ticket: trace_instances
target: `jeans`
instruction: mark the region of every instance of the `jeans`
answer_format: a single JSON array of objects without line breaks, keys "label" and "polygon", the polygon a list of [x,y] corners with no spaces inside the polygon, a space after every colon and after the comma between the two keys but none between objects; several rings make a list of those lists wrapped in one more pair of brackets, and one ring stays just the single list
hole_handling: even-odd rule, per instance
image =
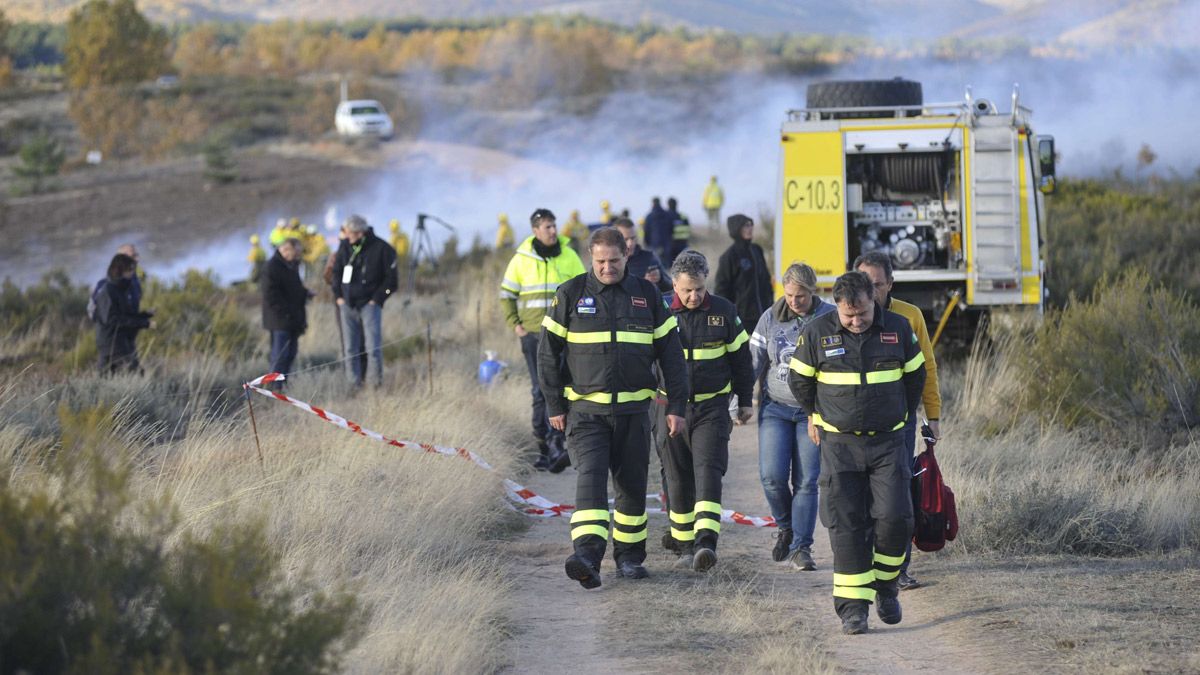
[{"label": "jeans", "polygon": [[530,332],[520,338],[521,348],[531,380],[531,390],[532,408],[531,423],[534,436],[537,440],[546,442],[550,445],[555,445],[550,441],[556,441],[561,448],[562,433],[549,426],[545,400],[543,393],[540,387],[537,369],[537,356],[540,332]]},{"label": "jeans", "polygon": [[292,331],[271,330],[270,335],[271,342],[270,363],[270,371],[287,375],[290,370],[297,355],[300,333]]},{"label": "jeans", "polygon": [[347,304],[340,307],[345,342],[347,374],[351,382],[356,386],[361,386],[364,382],[364,365],[358,355],[365,352],[367,356],[366,370],[370,372],[372,386],[381,386],[383,377],[382,350],[382,330],[381,326],[382,306],[375,304],[367,304],[359,308],[354,308]]},{"label": "jeans", "polygon": [[[904,437],[907,453],[910,463],[910,469],[915,468],[916,428],[916,419],[915,415],[910,415],[910,418],[902,430]],[[911,559],[912,551],[912,540],[910,536],[907,546],[904,561],[900,567],[900,572],[906,574]]]},{"label": "jeans", "polygon": [[789,553],[803,547],[812,547],[818,504],[817,480],[820,473],[820,448],[807,437],[807,417],[801,409],[769,400],[761,407],[759,421],[760,477],[769,506],[780,530],[791,529],[794,535]]}]

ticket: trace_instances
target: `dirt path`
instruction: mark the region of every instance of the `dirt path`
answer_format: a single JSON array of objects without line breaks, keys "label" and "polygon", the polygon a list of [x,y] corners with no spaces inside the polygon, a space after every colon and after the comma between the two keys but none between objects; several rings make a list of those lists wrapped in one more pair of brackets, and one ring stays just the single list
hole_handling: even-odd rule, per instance
[{"label": "dirt path", "polygon": [[[712,649],[715,637],[695,638],[713,628],[712,618],[705,616],[705,607],[724,607],[752,614],[745,619],[761,627],[777,625],[785,616],[797,624],[788,630],[806,633],[841,671],[873,673],[1012,671],[1016,650],[1005,633],[987,628],[989,608],[949,614],[939,609],[937,584],[901,595],[906,619],[896,627],[885,626],[872,615],[870,632],[863,636],[843,637],[829,596],[832,561],[826,532],[818,523],[814,552],[819,570],[813,573],[794,572],[769,561],[773,530],[725,524],[721,537],[719,570],[726,582],[705,584],[694,573],[672,569],[673,557],[658,545],[666,524],[662,516],[651,516],[648,561],[651,579],[636,583],[614,577],[610,558],[602,566],[604,587],[587,593],[565,577],[561,564],[571,550],[566,519],[538,520],[524,537],[503,546],[514,568],[516,584],[509,672],[674,672],[703,669],[695,660],[715,652],[727,669],[749,670],[771,643],[732,642],[724,646],[735,653]],[[729,507],[758,515],[769,515],[758,478],[756,428],[749,426],[735,429],[723,502]],[[570,470],[558,476],[539,474],[528,481],[530,487],[555,501],[572,501],[576,474]],[[714,594],[709,601],[697,600],[697,588]],[[751,599],[740,604],[731,596],[741,594]],[[677,608],[655,605],[660,602],[678,604]],[[651,468],[653,484],[657,476],[657,464]]]}]

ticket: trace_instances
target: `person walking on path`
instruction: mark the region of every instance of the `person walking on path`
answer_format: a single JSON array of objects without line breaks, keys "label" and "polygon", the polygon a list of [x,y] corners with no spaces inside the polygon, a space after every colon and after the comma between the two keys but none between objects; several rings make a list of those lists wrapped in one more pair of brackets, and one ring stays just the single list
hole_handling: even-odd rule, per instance
[{"label": "person walking on path", "polygon": [[724,202],[724,197],[723,190],[718,184],[717,176],[713,175],[705,189],[703,196],[702,204],[708,218],[710,228],[714,230],[718,229],[720,224],[720,212]]},{"label": "person walking on path", "polygon": [[670,292],[672,288],[671,281],[666,268],[658,257],[651,251],[640,246],[638,242],[638,230],[636,225],[630,218],[622,216],[614,219],[613,224],[623,235],[628,253],[626,263],[626,269],[630,275],[645,279],[653,284],[663,293]]},{"label": "person walking on path", "polygon": [[302,242],[292,237],[281,244],[266,265],[261,283],[263,300],[262,311],[263,326],[270,334],[271,345],[270,360],[270,372],[288,374],[297,355],[299,338],[307,329],[306,304],[314,294],[304,286],[298,270],[303,256]]},{"label": "person walking on path", "polygon": [[802,331],[789,366],[789,385],[801,408],[809,412],[809,438],[821,448],[819,516],[828,530],[834,561],[833,590],[834,606],[846,634],[863,634],[868,629],[868,606],[875,602],[877,615],[886,624],[898,624],[902,618],[897,579],[912,532],[911,466],[902,431],[908,419],[915,415],[925,380],[924,357],[907,320],[876,303],[870,278],[857,271],[844,274],[834,282],[833,297],[838,310],[813,320]]},{"label": "person walking on path", "polygon": [[733,242],[719,259],[714,291],[718,295],[734,302],[746,330],[752,332],[758,320],[771,305],[773,298],[772,279],[762,247],[753,242],[754,221],[741,213],[728,217],[727,228]]},{"label": "person walking on path", "polygon": [[758,431],[760,474],[763,490],[778,528],[772,554],[773,561],[786,563],[794,569],[809,571],[816,569],[811,550],[817,516],[818,498],[817,480],[820,472],[820,449],[808,436],[808,412],[800,406],[788,385],[789,365],[802,330],[815,319],[834,312],[834,307],[816,296],[817,283],[815,271],[807,264],[797,263],[790,266],[782,276],[783,295],[760,318],[749,341],[755,379],[760,388]]},{"label": "person walking on path", "polygon": [[[382,386],[383,377],[382,324],[382,311],[384,304],[398,288],[397,258],[394,249],[385,241],[376,236],[365,219],[354,214],[345,221],[346,238],[340,246],[335,261],[332,288],[340,314],[345,342],[346,375],[355,387],[361,387],[369,373],[371,384],[377,387]],[[367,356],[366,368],[358,356],[365,352]]]},{"label": "person walking on path", "polygon": [[668,212],[663,208],[659,197],[653,197],[651,209],[644,218],[644,231],[647,248],[653,252],[661,260],[665,260],[670,251],[672,232],[672,219]]},{"label": "person walking on path", "polygon": [[[937,373],[937,364],[924,315],[918,307],[893,297],[891,293],[894,284],[893,269],[890,256],[877,251],[872,251],[858,257],[854,263],[854,269],[864,273],[871,279],[875,294],[875,301],[887,310],[900,314],[909,322],[924,356],[926,377],[922,395],[922,403],[929,426],[935,440],[940,438],[941,403]],[[899,590],[909,590],[919,587],[920,583],[908,573],[911,557],[912,543],[910,539],[898,580]],[[914,414],[907,422],[904,429],[905,441],[910,458],[915,466],[917,418]]]},{"label": "person walking on path", "polygon": [[[688,372],[691,394],[686,409],[686,432],[668,437],[665,459],[670,527],[680,555],[676,565],[704,572],[717,564],[716,550],[721,526],[722,503],[722,481],[728,465],[728,447],[732,424],[728,411],[730,394],[735,393],[741,401],[751,402],[754,383],[747,338],[732,302],[707,292],[705,285],[709,271],[706,258],[697,251],[687,251],[678,258],[673,267],[674,298],[670,308],[676,318]],[[752,415],[752,407],[746,406],[738,411],[739,418],[746,422]]]},{"label": "person walking on path", "polygon": [[687,249],[690,241],[691,229],[689,219],[678,211],[678,201],[673,197],[669,197],[667,203],[667,213],[672,225],[671,232],[671,241],[666,261],[667,266],[672,265],[680,253]]},{"label": "person walking on path", "polygon": [[569,245],[569,238],[558,235],[555,215],[549,209],[539,208],[531,216],[532,235],[524,240],[508,263],[500,287],[500,304],[508,326],[518,338],[531,380],[532,429],[539,453],[534,465],[538,470],[553,469],[556,474],[566,468],[571,460],[565,450],[563,431],[550,427],[538,373],[538,347],[542,322],[561,283],[586,272],[577,254]]},{"label": "person walking on path", "polygon": [[[648,409],[658,385],[653,366],[659,366],[668,392],[667,421],[671,437],[685,433],[684,413],[690,390],[675,318],[652,283],[626,273],[626,246],[623,234],[613,227],[596,230],[589,243],[593,269],[560,285],[544,321],[538,355],[538,372],[552,428],[568,433],[568,449],[577,471],[576,510],[571,517],[573,552],[565,562],[566,575],[588,589],[601,586],[600,564],[605,554],[611,519],[614,557],[618,575],[632,579],[645,578],[647,523],[645,504],[650,445]],[[607,486],[610,470],[615,488],[614,508],[610,520]]]}]

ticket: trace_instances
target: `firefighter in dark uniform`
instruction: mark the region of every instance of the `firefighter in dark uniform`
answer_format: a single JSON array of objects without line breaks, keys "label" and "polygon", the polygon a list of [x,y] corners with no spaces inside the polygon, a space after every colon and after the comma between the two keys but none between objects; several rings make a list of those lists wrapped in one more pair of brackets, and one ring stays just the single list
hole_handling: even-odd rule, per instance
[{"label": "firefighter in dark uniform", "polygon": [[901,622],[897,580],[914,523],[910,492],[911,470],[902,429],[920,404],[925,375],[923,354],[907,320],[875,303],[871,279],[861,272],[848,272],[837,279],[832,292],[838,311],[813,320],[800,335],[790,366],[789,386],[809,417],[809,436],[821,447],[820,516],[828,530],[834,557],[834,604],[847,635],[866,632],[868,607],[874,601],[879,619],[888,625]]},{"label": "firefighter in dark uniform", "polygon": [[667,422],[671,437],[685,431],[684,411],[689,395],[687,375],[675,319],[652,282],[625,274],[626,247],[623,235],[615,227],[597,229],[589,241],[593,270],[560,284],[544,322],[539,347],[539,375],[551,426],[567,432],[570,457],[578,472],[575,511],[570,519],[574,552],[566,561],[566,575],[588,589],[601,585],[599,570],[606,548],[610,522],[606,482],[611,468],[615,491],[615,505],[611,518],[613,546],[618,575],[634,579],[645,578],[647,523],[645,504],[650,445],[649,410],[658,383],[653,367],[657,361],[668,389]]},{"label": "firefighter in dark uniform", "polygon": [[[709,270],[705,256],[691,250],[680,253],[671,270],[675,292],[671,307],[677,321],[692,392],[686,411],[686,432],[668,439],[664,462],[666,470],[670,530],[680,554],[677,566],[704,572],[717,563],[716,546],[720,531],[722,479],[728,466],[728,445],[733,423],[729,414],[729,397],[731,392],[738,395],[740,401],[752,401],[754,378],[747,336],[732,302],[707,292],[705,286]],[[752,406],[739,408],[738,417],[743,423],[752,417]]]}]

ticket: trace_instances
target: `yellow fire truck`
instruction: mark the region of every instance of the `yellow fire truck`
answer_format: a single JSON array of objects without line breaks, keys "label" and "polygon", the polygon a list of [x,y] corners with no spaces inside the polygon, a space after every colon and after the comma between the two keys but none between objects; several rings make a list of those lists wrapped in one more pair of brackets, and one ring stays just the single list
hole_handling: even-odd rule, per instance
[{"label": "yellow fire truck", "polygon": [[894,80],[833,81],[809,84],[805,109],[789,111],[781,131],[780,226],[775,229],[776,270],[798,260],[813,266],[823,287],[828,287],[862,252],[879,251],[890,256],[895,270],[895,295],[917,305],[943,322],[957,306],[967,318],[995,306],[1029,306],[1041,310],[1044,298],[1044,237],[1046,222],[1043,195],[1054,191],[1055,157],[1053,137],[1035,135],[1030,122],[1031,110],[1021,105],[1014,85],[1010,112],[1001,113],[989,99],[973,98],[969,88],[963,102],[925,104],[920,83],[898,78]]}]

